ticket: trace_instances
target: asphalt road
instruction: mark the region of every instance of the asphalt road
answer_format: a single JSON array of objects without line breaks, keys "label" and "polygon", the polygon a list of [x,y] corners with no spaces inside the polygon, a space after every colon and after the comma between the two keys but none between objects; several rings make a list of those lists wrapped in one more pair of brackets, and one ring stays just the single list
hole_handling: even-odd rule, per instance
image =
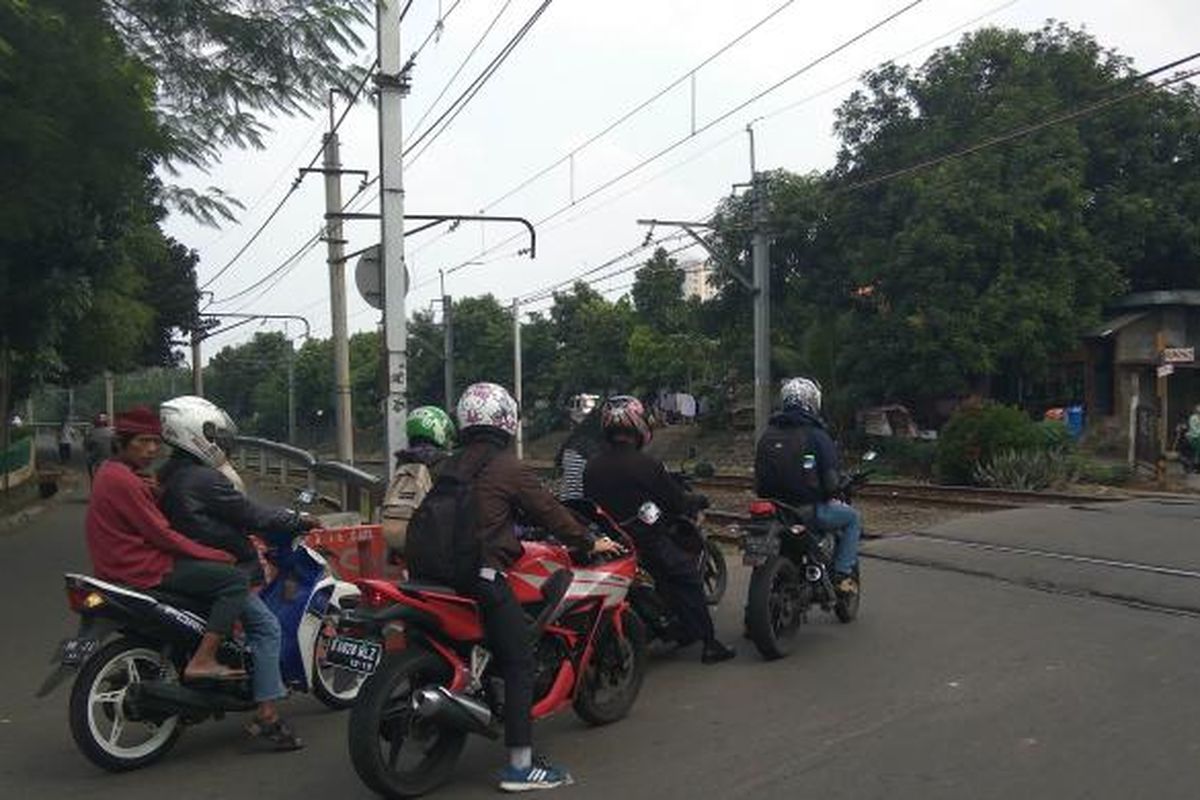
[{"label": "asphalt road", "polygon": [[[574,771],[578,783],[557,796],[581,798],[954,798],[1195,798],[1200,792],[1200,616],[1175,609],[1200,596],[1200,581],[1139,572],[1136,584],[1118,584],[1130,570],[911,539],[874,542],[867,547],[890,560],[865,559],[862,617],[849,627],[817,614],[790,659],[765,664],[746,642],[734,663],[703,668],[691,652],[655,659],[632,716],[606,729],[589,729],[568,713],[537,729],[540,748]],[[289,702],[291,716],[310,745],[301,754],[248,755],[235,718],[190,729],[164,762],[134,774],[108,776],[76,753],[65,722],[66,690],[40,701],[33,698],[54,644],[75,629],[60,588],[63,570],[86,568],[81,526],[84,508],[81,490],[60,496],[23,529],[0,533],[7,579],[8,645],[0,662],[0,787],[5,798],[196,798],[307,797],[367,798],[346,757],[346,719],[303,697]],[[1200,506],[1137,503],[1104,512],[1039,509],[972,517],[937,531],[942,535],[1191,568],[1200,566]],[[468,750],[453,782],[440,797],[493,797],[492,774],[502,754],[498,745],[478,740]],[[722,634],[737,637],[747,575],[738,565],[717,621]]]}]

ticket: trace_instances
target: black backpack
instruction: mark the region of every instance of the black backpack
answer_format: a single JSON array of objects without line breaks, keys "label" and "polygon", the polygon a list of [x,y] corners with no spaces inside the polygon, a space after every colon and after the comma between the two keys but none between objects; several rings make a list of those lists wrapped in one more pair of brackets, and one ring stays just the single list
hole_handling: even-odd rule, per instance
[{"label": "black backpack", "polygon": [[405,547],[405,557],[410,575],[416,579],[449,585],[460,592],[469,592],[475,583],[481,563],[481,547],[477,530],[477,506],[473,484],[498,451],[490,449],[474,468],[464,474],[461,453],[446,461],[433,485],[415,511],[408,525]]},{"label": "black backpack", "polygon": [[816,503],[822,500],[819,465],[809,426],[772,426],[767,428],[758,442],[755,458],[755,491],[761,497],[778,499],[798,504]]}]

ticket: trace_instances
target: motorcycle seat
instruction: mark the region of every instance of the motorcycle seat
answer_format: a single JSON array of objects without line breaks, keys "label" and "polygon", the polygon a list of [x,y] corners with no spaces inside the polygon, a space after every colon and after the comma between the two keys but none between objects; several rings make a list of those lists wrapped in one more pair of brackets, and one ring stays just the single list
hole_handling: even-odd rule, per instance
[{"label": "motorcycle seat", "polygon": [[410,593],[433,593],[451,595],[456,595],[460,594],[453,588],[448,586],[418,581],[410,580],[397,584],[402,591]]},{"label": "motorcycle seat", "polygon": [[209,614],[213,601],[212,599],[176,593],[156,588],[145,592],[160,602],[176,608],[194,613],[204,617]]}]

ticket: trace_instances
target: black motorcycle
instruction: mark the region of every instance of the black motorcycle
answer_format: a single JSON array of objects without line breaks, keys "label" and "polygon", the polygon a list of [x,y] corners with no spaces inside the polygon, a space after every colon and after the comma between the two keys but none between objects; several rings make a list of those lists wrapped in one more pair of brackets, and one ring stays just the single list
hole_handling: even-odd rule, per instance
[{"label": "black motorcycle", "polygon": [[[848,595],[839,592],[834,588],[832,567],[837,539],[836,532],[823,529],[816,521],[814,506],[792,506],[776,500],[758,499],[750,504],[750,522],[744,525],[741,543],[744,564],[753,568],[744,618],[748,634],[765,659],[778,659],[788,654],[793,638],[813,606],[833,613],[841,623],[850,623],[858,616],[862,585],[856,570],[854,577],[859,583],[859,591]],[[870,474],[865,465],[874,460],[875,454],[871,452],[864,456],[864,465],[844,477],[838,498],[850,504],[855,489],[866,481]]]}]

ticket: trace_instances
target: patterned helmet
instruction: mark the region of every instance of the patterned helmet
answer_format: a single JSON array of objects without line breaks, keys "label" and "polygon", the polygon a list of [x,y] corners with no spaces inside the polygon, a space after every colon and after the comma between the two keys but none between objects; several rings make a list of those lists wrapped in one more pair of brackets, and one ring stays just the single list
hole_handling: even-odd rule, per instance
[{"label": "patterned helmet", "polygon": [[480,382],[469,386],[460,397],[457,407],[457,417],[460,431],[482,428],[493,428],[512,436],[516,434],[518,423],[518,405],[509,392],[500,385],[487,382]]},{"label": "patterned helmet", "polygon": [[453,443],[455,432],[454,424],[448,414],[440,408],[435,406],[421,406],[409,412],[406,425],[406,432],[409,440],[424,440],[432,443],[441,449],[448,449]]},{"label": "patterned helmet", "polygon": [[606,436],[611,437],[615,434],[621,433],[630,434],[637,439],[639,448],[651,443],[652,431],[647,419],[643,404],[635,396],[619,395],[607,399],[601,410],[601,426]]},{"label": "patterned helmet", "polygon": [[797,409],[813,414],[819,414],[822,404],[822,391],[818,382],[812,379],[801,377],[794,377],[784,382],[781,391],[781,404],[784,410]]}]

